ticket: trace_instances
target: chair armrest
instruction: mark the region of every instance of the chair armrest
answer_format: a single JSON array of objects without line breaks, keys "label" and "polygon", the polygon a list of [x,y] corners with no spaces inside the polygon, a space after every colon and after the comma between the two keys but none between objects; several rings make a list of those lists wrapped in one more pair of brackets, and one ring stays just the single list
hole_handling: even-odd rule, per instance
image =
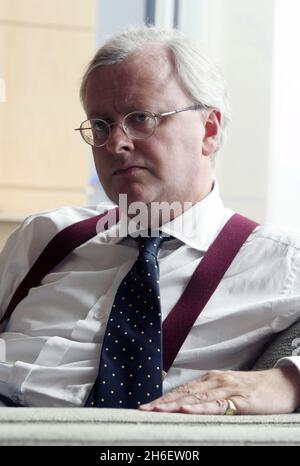
[{"label": "chair armrest", "polygon": [[287,329],[276,336],[265,350],[256,361],[251,370],[264,370],[271,369],[280,358],[293,356],[293,352],[297,348],[293,344],[294,340],[298,338],[300,339],[300,320]]}]

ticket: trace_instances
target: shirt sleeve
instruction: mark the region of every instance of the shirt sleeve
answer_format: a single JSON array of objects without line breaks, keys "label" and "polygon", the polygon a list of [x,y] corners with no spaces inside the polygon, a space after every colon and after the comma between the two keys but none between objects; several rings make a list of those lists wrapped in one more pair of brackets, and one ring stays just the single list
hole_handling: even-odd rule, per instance
[{"label": "shirt sleeve", "polygon": [[[300,373],[300,355],[299,356],[295,356],[287,357],[282,358],[277,361],[274,367],[277,368],[285,367],[289,367],[293,366],[297,368],[299,371]],[[299,347],[298,348],[300,353],[300,337],[299,340],[299,344],[298,342]]]},{"label": "shirt sleeve", "polygon": [[[285,357],[278,360],[274,367],[277,368],[285,367],[289,367],[293,366],[297,368],[300,373],[300,355],[298,356]],[[294,350],[296,354],[300,354],[300,338],[296,338],[295,345],[296,349]],[[296,410],[296,412],[300,412],[300,406],[298,406]],[[298,342],[296,341],[299,340]]]}]

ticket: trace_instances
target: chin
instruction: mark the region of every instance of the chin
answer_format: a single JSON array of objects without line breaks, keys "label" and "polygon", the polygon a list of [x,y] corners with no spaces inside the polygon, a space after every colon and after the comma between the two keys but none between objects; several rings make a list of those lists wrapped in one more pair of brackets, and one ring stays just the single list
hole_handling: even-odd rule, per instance
[{"label": "chin", "polygon": [[147,205],[151,203],[151,202],[144,193],[139,194],[139,195],[128,193],[127,200],[128,207],[129,206],[131,205],[129,204],[140,203]]},{"label": "chin", "polygon": [[116,193],[112,196],[110,197],[115,203],[119,204],[119,199],[121,195],[126,196],[127,196],[126,201],[127,199],[127,205],[129,205],[136,202],[140,202],[145,204],[149,204],[152,200],[154,200],[150,194],[144,186],[138,185],[139,186],[131,187],[131,189],[125,189]]}]

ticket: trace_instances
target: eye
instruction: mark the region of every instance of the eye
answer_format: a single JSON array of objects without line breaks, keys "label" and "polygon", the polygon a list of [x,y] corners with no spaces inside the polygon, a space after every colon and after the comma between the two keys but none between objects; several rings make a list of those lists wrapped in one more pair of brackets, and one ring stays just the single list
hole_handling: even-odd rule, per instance
[{"label": "eye", "polygon": [[145,128],[152,127],[153,125],[153,117],[150,113],[146,112],[134,112],[129,115],[128,116],[125,121],[125,125],[134,128],[138,130],[138,128]]},{"label": "eye", "polygon": [[152,135],[155,129],[156,125],[156,119],[150,112],[136,111],[127,115],[124,119],[123,124],[123,128],[128,136],[135,139],[143,139],[147,138]]},{"label": "eye", "polygon": [[107,131],[108,125],[104,120],[95,120],[91,122],[92,126],[92,130],[98,132],[102,132]]},{"label": "eye", "polygon": [[151,117],[148,113],[140,112],[132,115],[132,117],[135,121],[136,123],[140,123],[142,124],[148,122]]}]

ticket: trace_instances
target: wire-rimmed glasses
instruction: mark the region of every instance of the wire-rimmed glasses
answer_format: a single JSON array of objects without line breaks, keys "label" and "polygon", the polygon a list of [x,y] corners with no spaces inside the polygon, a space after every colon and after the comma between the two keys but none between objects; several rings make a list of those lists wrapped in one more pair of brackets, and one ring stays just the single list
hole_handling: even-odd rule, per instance
[{"label": "wire-rimmed glasses", "polygon": [[[154,113],[147,111],[134,111],[127,114],[121,120],[120,126],[128,138],[132,140],[139,139],[146,139],[153,135],[158,125],[161,118],[171,116],[183,112],[191,110],[201,110],[209,107],[199,103],[182,109],[161,113]],[[81,123],[80,127],[75,129],[75,131],[80,131],[80,133],[85,142],[94,147],[101,147],[107,144],[111,134],[111,128],[115,123],[96,118],[92,118]]]}]

